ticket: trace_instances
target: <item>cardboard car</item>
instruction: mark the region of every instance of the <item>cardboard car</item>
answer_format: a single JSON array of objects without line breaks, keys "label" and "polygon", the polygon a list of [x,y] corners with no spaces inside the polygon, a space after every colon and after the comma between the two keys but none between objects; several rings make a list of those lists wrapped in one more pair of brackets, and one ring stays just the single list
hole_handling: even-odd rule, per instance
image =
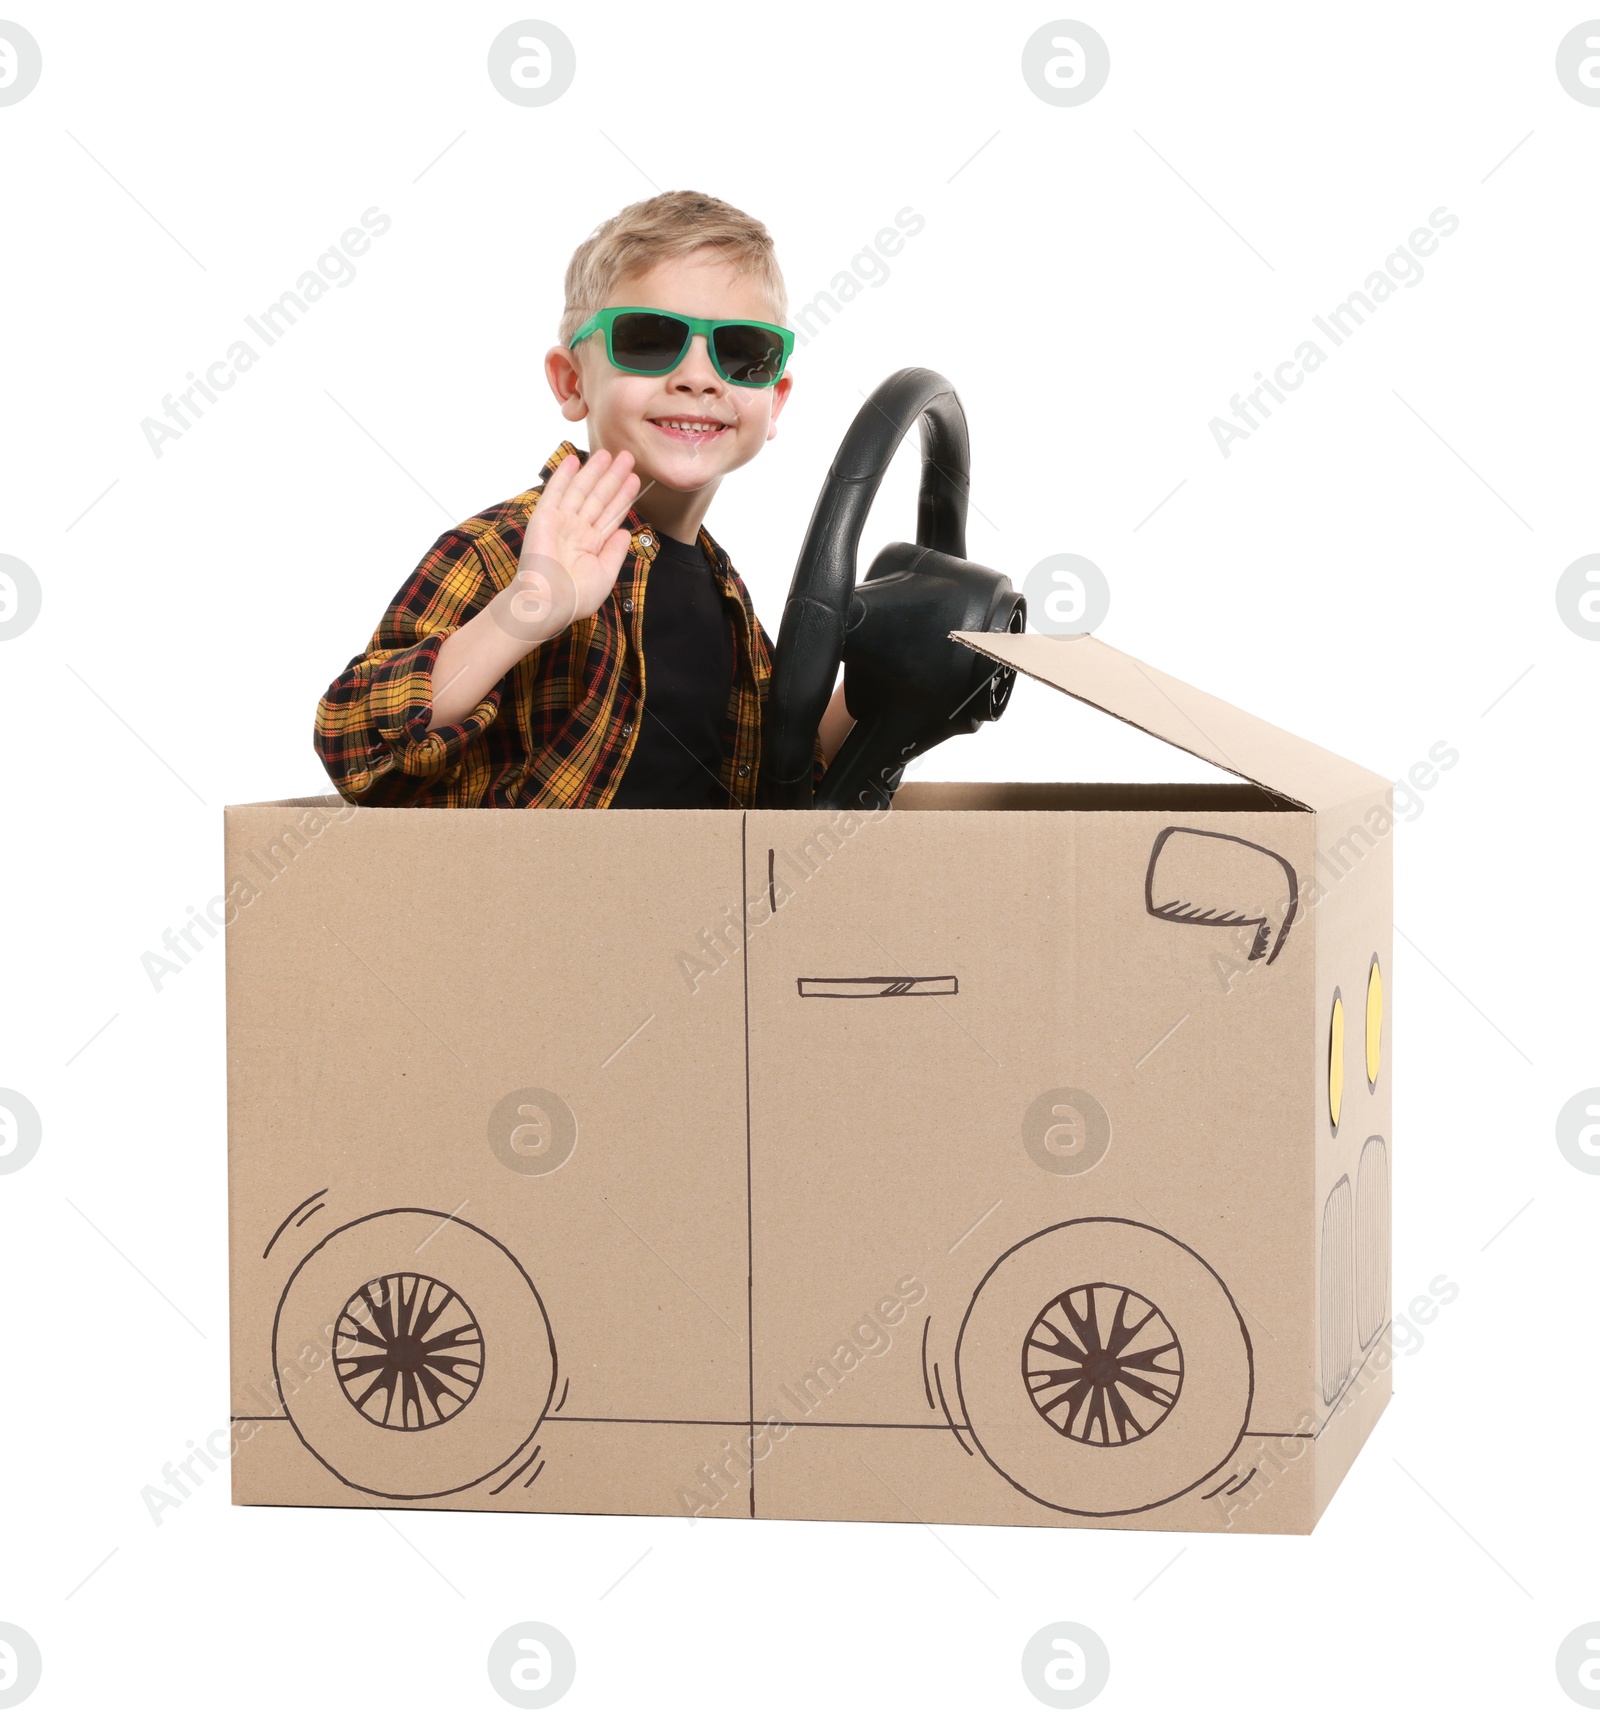
[{"label": "cardboard car", "polygon": [[329,795],[229,808],[226,816],[231,1299],[236,1501],[249,1503],[1310,1532],[1388,1399],[1391,784],[1092,638],[957,632],[971,651],[1235,773],[1237,782],[1157,785],[903,782],[887,811],[448,811],[357,808]]}]

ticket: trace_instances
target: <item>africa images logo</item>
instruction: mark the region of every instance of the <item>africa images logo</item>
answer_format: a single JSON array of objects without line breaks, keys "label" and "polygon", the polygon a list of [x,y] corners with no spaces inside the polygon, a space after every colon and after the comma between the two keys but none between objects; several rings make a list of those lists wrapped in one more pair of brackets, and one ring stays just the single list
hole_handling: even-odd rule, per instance
[{"label": "africa images logo", "polygon": [[[1401,288],[1413,289],[1426,275],[1422,260],[1437,251],[1440,240],[1456,234],[1460,220],[1443,205],[1431,211],[1426,225],[1415,228],[1385,259],[1382,268],[1370,272],[1364,283],[1326,313],[1311,317],[1318,333],[1334,348],[1340,347]],[[1305,337],[1291,355],[1274,367],[1270,377],[1257,370],[1255,388],[1231,397],[1230,416],[1214,416],[1208,426],[1222,458],[1229,458],[1231,444],[1248,439],[1273,412],[1267,400],[1282,405],[1329,357],[1316,337]]]}]

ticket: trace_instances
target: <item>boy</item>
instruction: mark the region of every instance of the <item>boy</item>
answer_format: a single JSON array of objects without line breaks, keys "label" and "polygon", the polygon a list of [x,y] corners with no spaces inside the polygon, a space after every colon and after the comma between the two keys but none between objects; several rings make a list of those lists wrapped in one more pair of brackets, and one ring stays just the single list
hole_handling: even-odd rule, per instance
[{"label": "boy", "polygon": [[[785,288],[766,227],[723,201],[693,192],[669,192],[626,208],[583,242],[568,265],[560,342],[545,355],[545,375],[567,421],[588,421],[589,456],[564,440],[543,466],[539,484],[442,535],[390,605],[368,647],[341,672],[318,704],[314,747],[344,798],[367,805],[531,807],[748,807],[754,802],[773,649],[737,572],[701,524],[723,476],[749,462],[774,435],[791,388]],[[851,725],[840,683],[823,719],[816,748],[815,782]]]}]

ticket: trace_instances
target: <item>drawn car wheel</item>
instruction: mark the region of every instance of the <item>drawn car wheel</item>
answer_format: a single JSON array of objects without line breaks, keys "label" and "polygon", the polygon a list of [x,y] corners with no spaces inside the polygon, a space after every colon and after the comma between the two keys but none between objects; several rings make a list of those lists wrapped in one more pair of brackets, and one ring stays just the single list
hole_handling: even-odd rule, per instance
[{"label": "drawn car wheel", "polygon": [[1044,1505],[1082,1515],[1130,1514],[1170,1501],[1198,1485],[1233,1454],[1247,1422],[1254,1388],[1249,1334],[1226,1288],[1207,1263],[1165,1232],[1124,1219],[1082,1219],[1051,1227],[1023,1241],[1000,1258],[979,1283],[962,1325],[955,1353],[959,1400],[976,1447],[1015,1488]]},{"label": "drawn car wheel", "polygon": [[483,1332],[463,1299],[442,1282],[414,1273],[401,1272],[369,1280],[346,1303],[336,1324],[334,1368],[345,1396],[368,1421],[384,1429],[423,1429],[448,1421],[475,1395],[482,1377]]},{"label": "drawn car wheel", "polygon": [[396,1209],[358,1219],[327,1235],[296,1267],[280,1300],[273,1333],[273,1357],[286,1412],[301,1441],[339,1480],[354,1489],[400,1500],[452,1495],[510,1464],[531,1439],[549,1404],[555,1381],[555,1348],[544,1306],[525,1270],[501,1244],[478,1228],[431,1210]]}]

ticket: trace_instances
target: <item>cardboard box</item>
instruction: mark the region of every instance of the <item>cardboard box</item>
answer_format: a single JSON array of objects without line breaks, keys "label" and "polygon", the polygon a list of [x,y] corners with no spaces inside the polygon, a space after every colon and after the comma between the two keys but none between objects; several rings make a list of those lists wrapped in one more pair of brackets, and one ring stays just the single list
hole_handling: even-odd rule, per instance
[{"label": "cardboard box", "polygon": [[236,1502],[1309,1533],[1388,1399],[1390,1051],[1381,992],[1391,970],[1390,783],[1089,638],[969,637],[1025,674],[1240,775],[1242,784],[905,784],[889,813],[364,810],[330,796],[230,808],[226,815],[231,1278]]}]

